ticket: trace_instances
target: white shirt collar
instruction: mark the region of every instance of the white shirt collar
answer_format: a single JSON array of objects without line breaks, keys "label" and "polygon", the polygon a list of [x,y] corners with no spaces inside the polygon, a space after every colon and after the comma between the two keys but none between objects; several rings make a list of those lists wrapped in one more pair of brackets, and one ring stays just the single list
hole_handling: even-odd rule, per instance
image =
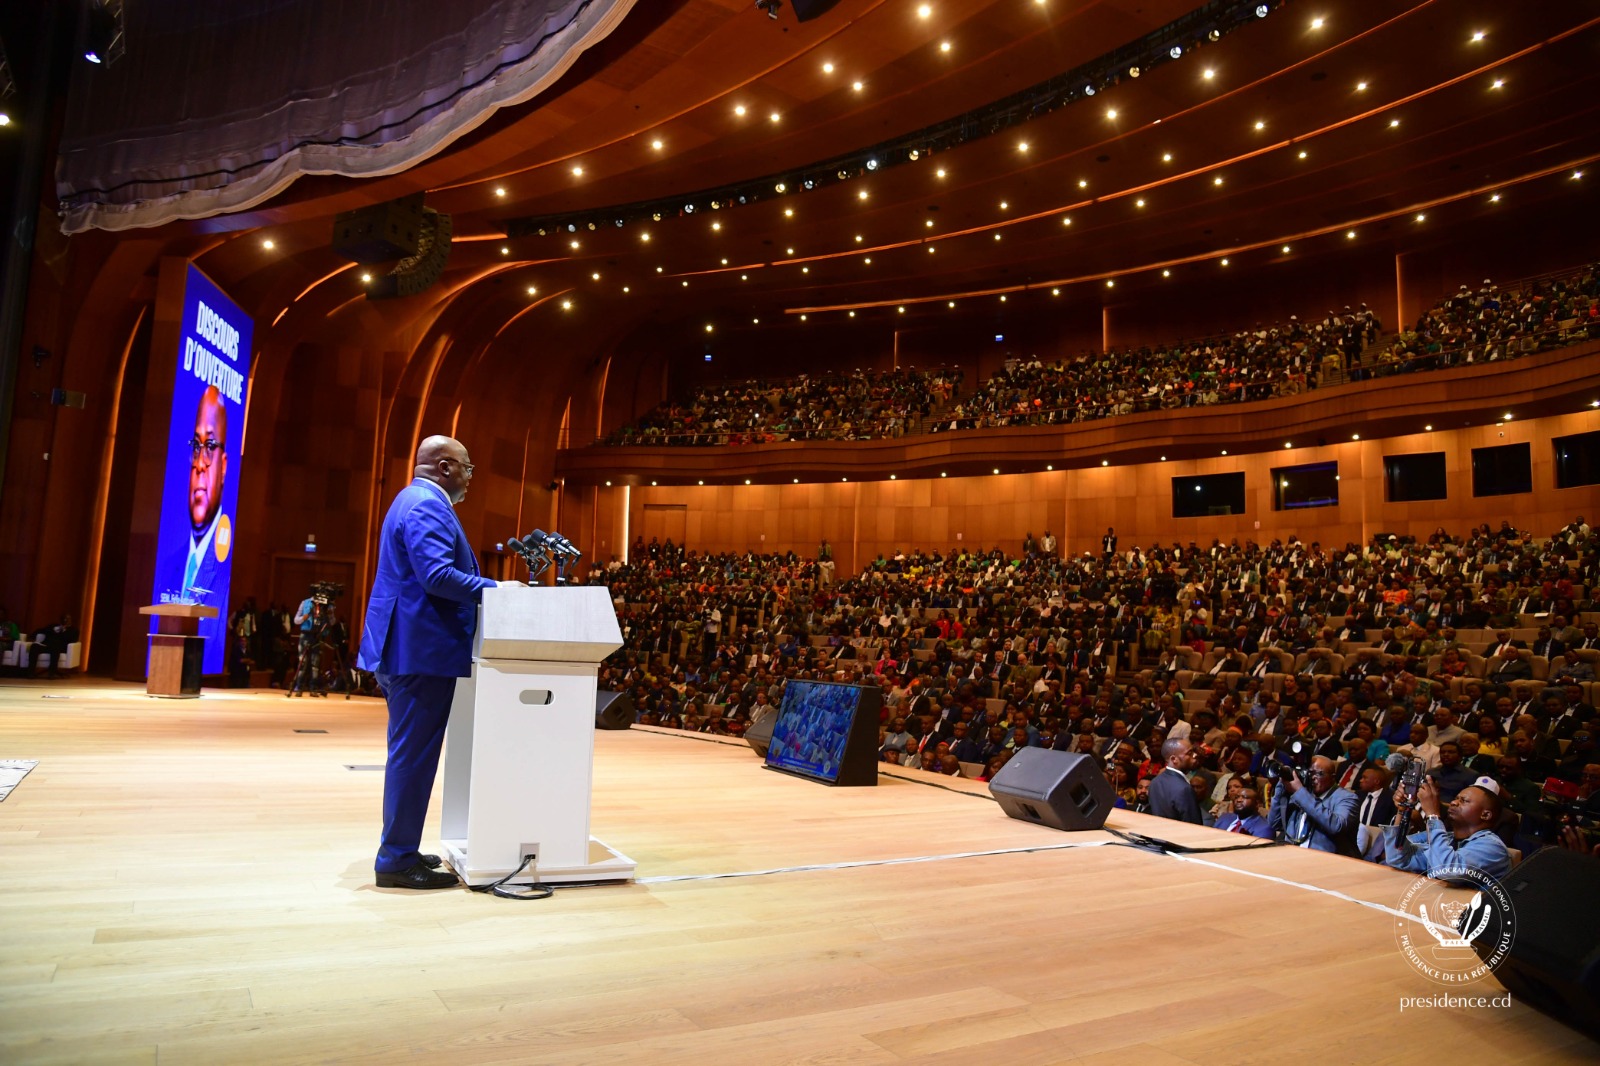
[{"label": "white shirt collar", "polygon": [[418,477],[414,479],[413,484],[423,484],[439,494],[444,501],[453,508],[454,505],[443,488],[436,483],[428,479]]}]

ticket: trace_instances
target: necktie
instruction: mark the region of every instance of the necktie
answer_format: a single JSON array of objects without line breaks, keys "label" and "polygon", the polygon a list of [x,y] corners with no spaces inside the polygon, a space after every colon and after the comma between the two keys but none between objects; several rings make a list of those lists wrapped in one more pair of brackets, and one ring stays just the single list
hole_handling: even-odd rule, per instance
[{"label": "necktie", "polygon": [[1370,793],[1364,800],[1360,819],[1361,824],[1371,825],[1377,797],[1377,792]]},{"label": "necktie", "polygon": [[1244,827],[1242,819],[1236,818],[1235,822],[1229,827],[1229,832],[1240,833],[1244,833]]}]

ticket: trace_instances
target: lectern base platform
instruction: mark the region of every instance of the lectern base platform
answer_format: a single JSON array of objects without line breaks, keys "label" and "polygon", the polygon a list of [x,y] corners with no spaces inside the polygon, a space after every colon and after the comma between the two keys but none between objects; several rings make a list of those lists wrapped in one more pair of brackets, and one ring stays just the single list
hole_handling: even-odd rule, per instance
[{"label": "lectern base platform", "polygon": [[[550,884],[598,882],[629,882],[634,880],[637,863],[591,836],[588,842],[588,863],[556,866],[539,863],[536,874],[527,872],[511,880],[508,884],[531,884],[535,882]],[[477,886],[493,883],[511,873],[511,868],[475,868],[468,857],[466,840],[442,840],[445,860],[468,885]]]}]

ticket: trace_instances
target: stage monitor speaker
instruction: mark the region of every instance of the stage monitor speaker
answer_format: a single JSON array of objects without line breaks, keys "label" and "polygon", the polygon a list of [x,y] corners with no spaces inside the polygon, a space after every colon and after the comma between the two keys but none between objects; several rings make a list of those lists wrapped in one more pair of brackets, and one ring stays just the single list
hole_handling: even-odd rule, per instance
[{"label": "stage monitor speaker", "polygon": [[765,759],[770,743],[777,714],[768,714],[759,721],[751,724],[744,733],[743,737],[759,757]]},{"label": "stage monitor speaker", "polygon": [[634,705],[629,694],[597,689],[595,725],[597,729],[621,730],[630,728],[636,717]]},{"label": "stage monitor speaker", "polygon": [[[1600,858],[1549,846],[1538,851],[1509,872],[1501,882],[1508,895],[1515,919],[1515,933],[1507,956],[1494,971],[1494,976],[1520,1001],[1600,1040],[1600,911],[1594,907],[1595,885],[1600,882]],[[1486,934],[1473,943],[1481,958],[1494,950],[1496,938]]]},{"label": "stage monitor speaker", "polygon": [[990,790],[1008,816],[1068,831],[1101,829],[1115,803],[1116,795],[1092,756],[1026,746],[1018,750],[990,782]]}]

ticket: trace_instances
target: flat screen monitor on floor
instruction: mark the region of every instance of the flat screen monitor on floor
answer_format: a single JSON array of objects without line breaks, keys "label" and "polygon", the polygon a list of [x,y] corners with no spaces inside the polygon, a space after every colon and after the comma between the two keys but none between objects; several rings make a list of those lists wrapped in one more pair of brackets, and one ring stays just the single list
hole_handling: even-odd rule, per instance
[{"label": "flat screen monitor on floor", "polygon": [[877,778],[876,747],[881,691],[874,687],[794,680],[787,683],[766,756],[766,767],[835,785],[875,785]]}]

